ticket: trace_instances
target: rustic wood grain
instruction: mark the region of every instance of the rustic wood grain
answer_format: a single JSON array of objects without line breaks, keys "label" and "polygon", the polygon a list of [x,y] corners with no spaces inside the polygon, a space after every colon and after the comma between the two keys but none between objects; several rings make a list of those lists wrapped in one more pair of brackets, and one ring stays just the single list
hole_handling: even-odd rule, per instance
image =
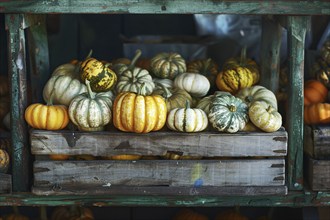
[{"label": "rustic wood grain", "polygon": [[211,186],[201,187],[183,187],[175,186],[171,187],[161,186],[149,186],[131,187],[123,186],[101,187],[92,187],[87,188],[81,187],[68,187],[63,188],[49,187],[32,187],[32,193],[38,195],[83,195],[111,195],[134,196],[150,195],[155,196],[214,196],[248,196],[283,195],[287,195],[288,191],[286,186],[237,186],[215,187]]},{"label": "rustic wood grain", "polygon": [[154,132],[146,134],[139,134],[120,132],[83,132],[31,130],[30,134],[31,148],[32,154],[38,155],[55,154],[67,154],[71,155],[84,154],[91,154],[95,156],[115,155],[122,154],[155,155],[165,155],[167,151],[176,151],[180,152],[184,155],[213,157],[211,156],[231,156],[236,157],[259,156],[285,156],[287,152],[287,133],[282,129],[274,133],[256,132],[242,132],[234,134],[230,134],[215,132],[188,133],[168,132]]},{"label": "rustic wood grain", "polygon": [[316,160],[310,157],[309,156],[306,160],[307,166],[307,180],[312,190],[319,191],[329,191],[330,189],[330,171],[329,173],[330,167],[330,160]]},{"label": "rustic wood grain", "polygon": [[260,0],[250,1],[215,0],[215,1],[196,0],[192,1],[188,0],[181,0],[171,1],[155,0],[151,1],[143,0],[118,0],[114,1],[100,0],[87,1],[81,0],[63,0],[59,1],[47,0],[40,1],[36,0],[14,0],[10,1],[0,1],[0,12],[7,13],[104,13],[130,13],[143,14],[147,13],[160,14],[169,14],[177,13],[181,14],[202,13],[254,14],[285,14],[289,15],[330,14],[329,4],[328,0],[304,1],[293,0],[289,1],[270,0],[264,1]]},{"label": "rustic wood grain", "polygon": [[0,194],[7,194],[12,192],[12,176],[9,174],[4,174],[0,173]]},{"label": "rustic wood grain", "polygon": [[34,161],[34,187],[58,187],[63,189],[66,187],[96,187],[127,186],[186,186],[190,187],[211,186],[279,186],[285,184],[285,159],[253,159],[249,160],[148,160],[126,161]]},{"label": "rustic wood grain", "polygon": [[330,126],[328,125],[316,125],[314,126],[305,126],[304,129],[304,152],[306,153],[315,159],[330,159]]}]

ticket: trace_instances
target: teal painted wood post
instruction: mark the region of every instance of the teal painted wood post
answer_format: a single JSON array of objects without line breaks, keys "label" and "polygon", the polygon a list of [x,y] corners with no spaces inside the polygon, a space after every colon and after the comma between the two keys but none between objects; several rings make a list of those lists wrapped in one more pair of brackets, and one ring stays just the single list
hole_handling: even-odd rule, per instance
[{"label": "teal painted wood post", "polygon": [[29,74],[31,85],[31,102],[40,102],[44,103],[43,96],[43,88],[50,76],[49,64],[48,41],[46,26],[46,15],[26,14],[25,17],[25,22],[28,27],[26,30],[27,36],[27,43],[29,51],[30,69],[31,74]]},{"label": "teal painted wood post", "polygon": [[309,16],[288,16],[287,20],[288,40],[288,63],[289,71],[288,80],[290,84],[288,91],[288,105],[287,116],[288,138],[288,145],[289,149],[288,154],[288,179],[289,189],[294,190],[299,190],[303,188],[303,115],[303,102],[304,68],[304,58],[305,38]]},{"label": "teal painted wood post", "polygon": [[279,23],[269,16],[262,16],[262,39],[260,51],[261,68],[260,85],[264,86],[269,89],[275,93],[278,91],[279,83],[280,58],[280,51],[282,35],[282,28]]},{"label": "teal painted wood post", "polygon": [[8,28],[8,45],[9,77],[11,84],[11,138],[13,150],[12,161],[13,192],[25,191],[29,191],[29,176],[30,172],[29,155],[28,143],[27,126],[24,119],[24,114],[27,104],[27,93],[26,74],[27,76],[26,61],[25,39],[24,30],[24,16],[21,14],[6,14],[5,19],[6,25]]}]

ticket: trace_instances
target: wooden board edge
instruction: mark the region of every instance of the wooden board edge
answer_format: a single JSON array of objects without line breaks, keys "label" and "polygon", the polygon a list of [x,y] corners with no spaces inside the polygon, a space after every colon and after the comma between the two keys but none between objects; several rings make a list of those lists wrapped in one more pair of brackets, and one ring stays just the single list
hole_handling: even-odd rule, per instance
[{"label": "wooden board edge", "polygon": [[12,193],[12,175],[8,174],[6,174],[0,173],[0,194],[7,194]]}]

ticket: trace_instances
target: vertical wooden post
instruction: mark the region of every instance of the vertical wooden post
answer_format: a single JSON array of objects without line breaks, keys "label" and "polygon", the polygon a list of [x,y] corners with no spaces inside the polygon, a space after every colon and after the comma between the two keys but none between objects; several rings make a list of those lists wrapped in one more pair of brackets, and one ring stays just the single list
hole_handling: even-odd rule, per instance
[{"label": "vertical wooden post", "polygon": [[25,38],[24,31],[24,16],[21,14],[6,14],[5,18],[6,26],[8,29],[8,54],[9,68],[8,66],[9,77],[11,84],[11,137],[13,150],[12,161],[13,191],[17,192],[20,191],[29,191],[29,177],[30,171],[28,143],[28,137],[27,126],[24,119],[24,112],[27,106],[27,87],[26,78],[27,74],[26,61]]},{"label": "vertical wooden post", "polygon": [[279,23],[275,21],[275,20],[268,16],[262,16],[262,41],[260,54],[261,56],[261,72],[260,85],[264,86],[269,89],[275,93],[278,91],[279,80],[280,62],[280,50],[281,44],[282,28]]},{"label": "vertical wooden post", "polygon": [[288,91],[288,106],[287,115],[288,137],[288,179],[289,189],[294,190],[299,190],[303,188],[303,117],[304,99],[303,95],[304,77],[304,60],[305,38],[309,16],[287,16],[288,44],[288,61],[289,69],[288,82],[290,83]]},{"label": "vertical wooden post", "polygon": [[46,25],[46,15],[26,14],[25,17],[25,22],[28,27],[26,30],[27,36],[27,42],[29,53],[30,66],[30,70],[31,74],[29,74],[31,85],[31,102],[44,102],[42,94],[43,94],[43,88],[49,78],[49,62],[48,43]]}]

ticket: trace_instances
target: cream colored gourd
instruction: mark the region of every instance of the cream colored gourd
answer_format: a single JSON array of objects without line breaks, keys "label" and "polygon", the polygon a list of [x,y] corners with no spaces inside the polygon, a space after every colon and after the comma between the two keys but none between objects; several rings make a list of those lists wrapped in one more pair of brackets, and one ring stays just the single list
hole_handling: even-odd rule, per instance
[{"label": "cream colored gourd", "polygon": [[54,88],[53,101],[53,103],[62,105],[69,106],[72,99],[76,96],[85,92],[87,92],[87,90],[86,86],[82,83],[81,83],[79,79],[79,75],[77,75],[71,72],[66,74],[56,74],[49,79],[44,87],[43,92],[43,97],[45,101],[49,100],[51,94]]},{"label": "cream colored gourd", "polygon": [[99,131],[104,130],[104,126],[110,123],[112,118],[113,95],[111,91],[105,92],[96,93],[92,92],[90,86],[89,81],[86,81],[88,92],[79,95],[74,98],[71,102],[69,108],[69,116],[71,121],[76,125],[77,125],[79,130],[86,131]]},{"label": "cream colored gourd", "polygon": [[274,93],[270,90],[264,87],[259,85],[256,85],[251,87],[245,88],[239,91],[236,96],[239,98],[240,98],[249,106],[255,101],[264,101],[268,103],[275,108],[276,111],[278,109],[277,100],[277,99]]},{"label": "cream colored gourd", "polygon": [[205,96],[208,92],[210,88],[210,83],[208,79],[203,75],[196,73],[183,73],[179,75],[174,79],[174,86],[182,89],[186,91],[192,95],[193,96],[197,97],[201,97]]},{"label": "cream colored gourd", "polygon": [[175,131],[186,132],[198,132],[202,131],[206,129],[208,125],[208,119],[206,114],[203,110],[195,108],[190,108],[189,103],[190,102],[186,102],[186,107],[184,108],[176,108],[171,110],[168,114],[166,123],[168,128]]},{"label": "cream colored gourd", "polygon": [[266,132],[273,132],[278,130],[282,125],[282,119],[281,114],[277,112],[277,111],[273,106],[268,103],[264,101],[255,101],[250,105],[249,110],[249,117],[252,123],[256,126],[262,130]]}]

